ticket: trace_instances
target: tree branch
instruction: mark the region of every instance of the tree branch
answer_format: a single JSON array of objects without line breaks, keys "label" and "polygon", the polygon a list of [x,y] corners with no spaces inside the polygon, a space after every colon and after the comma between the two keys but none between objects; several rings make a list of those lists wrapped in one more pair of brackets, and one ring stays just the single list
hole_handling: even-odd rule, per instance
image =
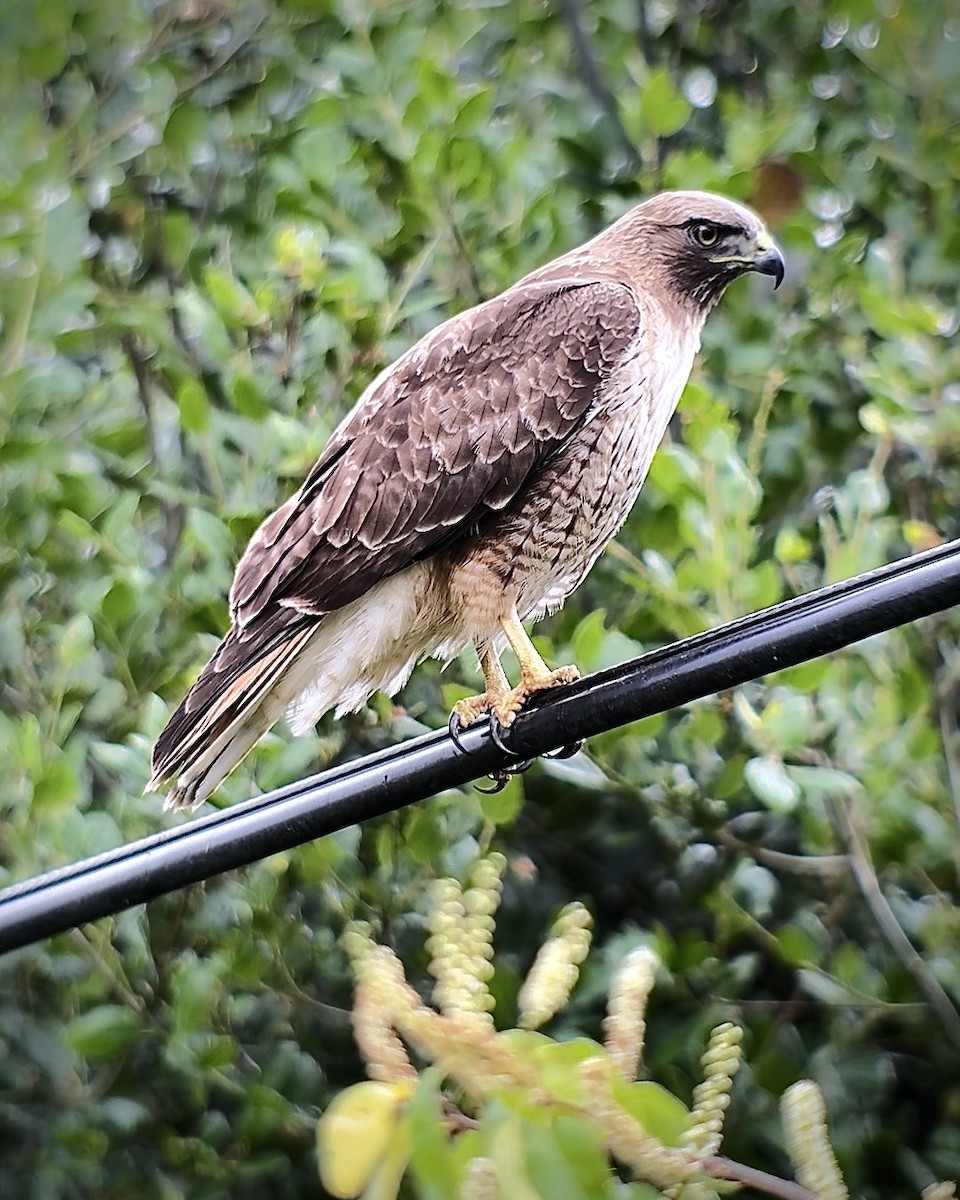
[{"label": "tree branch", "polygon": [[816,1196],[808,1190],[795,1182],[784,1179],[720,1156],[714,1156],[703,1161],[704,1170],[715,1178],[733,1181],[779,1200],[819,1200]]},{"label": "tree branch", "polygon": [[901,926],[883,893],[869,854],[869,850],[862,832],[859,812],[853,800],[849,799],[846,803],[837,803],[836,808],[852,871],[862,894],[886,940],[927,999],[952,1043],[960,1050],[960,1014],[909,939]]},{"label": "tree branch", "polygon": [[635,171],[641,164],[641,156],[622,123],[617,100],[612,90],[608,87],[594,55],[589,39],[582,25],[577,0],[559,0],[559,6],[570,35],[581,77],[588,92],[612,123],[627,157],[626,171]]}]

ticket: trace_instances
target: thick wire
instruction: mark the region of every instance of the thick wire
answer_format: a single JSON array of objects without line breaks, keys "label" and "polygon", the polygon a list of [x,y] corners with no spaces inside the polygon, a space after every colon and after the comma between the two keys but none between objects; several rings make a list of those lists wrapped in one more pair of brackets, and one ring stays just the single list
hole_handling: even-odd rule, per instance
[{"label": "thick wire", "polygon": [[791,666],[960,603],[960,540],[761,611],[550,692],[519,715],[508,739],[515,757],[493,743],[487,728],[468,728],[454,745],[446,730],[419,737],[223,810],[178,825],[106,853],[0,890],[0,954],[26,945],[387,812],[557,748]]}]

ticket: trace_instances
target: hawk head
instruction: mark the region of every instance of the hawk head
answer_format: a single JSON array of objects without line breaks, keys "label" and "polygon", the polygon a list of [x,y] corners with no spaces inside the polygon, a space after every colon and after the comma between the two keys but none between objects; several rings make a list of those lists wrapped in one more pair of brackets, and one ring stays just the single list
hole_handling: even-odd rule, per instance
[{"label": "hawk head", "polygon": [[663,192],[632,210],[607,232],[619,230],[619,238],[627,240],[630,256],[645,274],[653,268],[665,287],[682,303],[705,312],[712,308],[728,284],[737,277],[750,271],[773,276],[777,288],[784,278],[784,258],[757,214],[743,205],[711,193],[691,191]]}]

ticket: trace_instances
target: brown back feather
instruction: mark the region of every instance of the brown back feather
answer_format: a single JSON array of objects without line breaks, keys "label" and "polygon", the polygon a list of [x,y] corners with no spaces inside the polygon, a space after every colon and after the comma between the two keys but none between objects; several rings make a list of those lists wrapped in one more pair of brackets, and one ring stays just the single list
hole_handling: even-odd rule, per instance
[{"label": "brown back feather", "polygon": [[558,450],[588,414],[603,381],[637,335],[641,316],[632,292],[619,282],[549,282],[518,286],[437,328],[377,380],[334,436],[298,493],[259,528],[239,565],[230,599],[241,642],[271,605],[280,604],[319,616],[352,602],[377,583],[455,539],[458,531],[468,538],[487,515],[504,507],[519,494],[537,466]]}]

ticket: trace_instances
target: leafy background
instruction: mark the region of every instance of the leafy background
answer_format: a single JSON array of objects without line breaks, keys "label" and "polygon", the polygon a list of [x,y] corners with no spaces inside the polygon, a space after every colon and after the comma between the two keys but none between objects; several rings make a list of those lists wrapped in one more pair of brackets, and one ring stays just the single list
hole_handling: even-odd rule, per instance
[{"label": "leafy background", "polygon": [[[164,824],[157,798],[140,800],[151,740],[223,628],[232,566],[262,515],[297,484],[337,421],[375,372],[443,317],[496,292],[662,186],[710,187],[753,202],[767,215],[790,259],[789,284],[773,299],[764,280],[738,283],[711,320],[685,401],[629,524],[564,612],[539,628],[545,654],[588,670],[960,533],[960,352],[957,341],[960,24],[948,1],[844,0],[728,5],[719,0],[228,3],[224,0],[8,0],[0,6],[0,490],[2,877],[9,882],[151,832]],[[730,1016],[745,1024],[747,1061],[727,1124],[726,1153],[774,1171],[785,1168],[775,1100],[794,1079],[809,1075],[824,1087],[841,1164],[856,1196],[898,1198],[960,1171],[960,768],[957,617],[947,614],[753,685],[594,740],[587,761],[539,766],[497,798],[453,793],[0,961],[0,1165],[5,1191],[35,1197],[319,1196],[312,1142],[317,1111],[361,1070],[349,1032],[350,981],[337,936],[350,917],[375,919],[416,978],[423,968],[422,897],[430,876],[461,872],[490,838],[510,858],[494,987],[507,1007],[553,911],[576,896],[596,914],[599,943],[558,1034],[596,1031],[612,960],[639,940],[655,943],[666,964],[649,1013],[651,1074],[687,1100],[707,1027]],[[476,679],[468,660],[445,675],[422,667],[395,708],[385,701],[294,744],[278,731],[220,793],[231,801],[443,722],[451,701]]]}]

